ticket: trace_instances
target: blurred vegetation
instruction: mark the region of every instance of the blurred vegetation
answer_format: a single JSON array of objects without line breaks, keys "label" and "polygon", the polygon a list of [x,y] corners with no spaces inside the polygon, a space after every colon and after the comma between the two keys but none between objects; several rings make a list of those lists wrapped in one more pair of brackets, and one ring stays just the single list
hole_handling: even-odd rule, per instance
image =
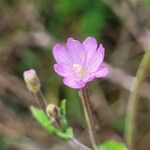
[{"label": "blurred vegetation", "polygon": [[[24,84],[22,76],[23,71],[32,68],[36,69],[42,83],[42,90],[48,102],[58,104],[65,98],[67,99],[68,118],[70,125],[74,128],[76,135],[79,139],[88,145],[87,133],[83,132],[85,127],[84,118],[77,91],[68,88],[63,85],[62,81],[55,73],[53,69],[54,61],[51,50],[56,42],[65,42],[68,37],[72,37],[83,40],[88,36],[93,36],[97,39],[98,43],[102,42],[106,50],[105,62],[109,65],[111,71],[109,77],[103,80],[97,80],[89,84],[89,91],[96,113],[100,127],[99,135],[101,142],[112,138],[123,141],[124,122],[125,110],[128,97],[132,84],[133,77],[136,73],[138,67],[144,52],[146,41],[148,44],[150,37],[150,22],[149,18],[150,10],[150,1],[146,0],[142,1],[138,0],[127,0],[123,1],[115,0],[44,0],[0,0],[0,89],[0,148],[8,150],[9,149],[17,148],[21,150],[26,149],[31,149],[39,147],[39,149],[65,149],[65,145],[53,137],[49,136],[46,132],[33,118],[29,110],[30,105],[37,106],[37,102],[33,95],[27,90]],[[138,128],[136,143],[138,150],[149,150],[150,147],[149,142],[150,132],[149,134],[150,112],[150,96],[149,92],[150,88],[148,75],[147,80],[147,85],[143,90],[141,97],[141,101],[139,105]],[[23,148],[25,143],[30,143],[28,148]],[[16,138],[16,136],[21,136],[21,138]]]}]

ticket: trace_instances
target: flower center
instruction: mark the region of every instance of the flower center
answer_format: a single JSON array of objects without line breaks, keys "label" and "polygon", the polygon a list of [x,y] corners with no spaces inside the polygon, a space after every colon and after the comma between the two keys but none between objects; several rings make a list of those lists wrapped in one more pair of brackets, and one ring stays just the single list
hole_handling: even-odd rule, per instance
[{"label": "flower center", "polygon": [[73,70],[76,74],[78,77],[84,77],[86,73],[85,69],[79,64],[73,64],[72,66]]}]

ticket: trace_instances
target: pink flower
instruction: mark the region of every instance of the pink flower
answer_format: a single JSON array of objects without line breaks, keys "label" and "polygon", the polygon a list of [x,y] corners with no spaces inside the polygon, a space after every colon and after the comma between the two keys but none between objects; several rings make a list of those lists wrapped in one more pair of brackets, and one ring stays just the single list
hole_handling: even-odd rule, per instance
[{"label": "pink flower", "polygon": [[94,78],[105,77],[108,73],[108,68],[103,65],[102,64],[104,57],[104,48],[101,43],[98,47],[95,38],[89,37],[84,41],[81,44],[81,42],[72,38],[68,38],[67,42],[65,47],[57,43],[53,49],[53,54],[57,64],[54,64],[54,69],[57,74],[63,77],[63,80],[64,84],[72,88],[77,89],[83,88],[88,82],[93,80]]}]

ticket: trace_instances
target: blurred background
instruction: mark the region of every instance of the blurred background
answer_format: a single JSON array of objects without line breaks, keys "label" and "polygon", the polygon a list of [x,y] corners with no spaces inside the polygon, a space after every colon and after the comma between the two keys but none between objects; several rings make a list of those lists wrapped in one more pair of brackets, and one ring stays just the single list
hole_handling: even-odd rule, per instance
[{"label": "blurred background", "polygon": [[[63,85],[62,81],[54,72],[53,67],[54,61],[51,50],[57,42],[65,42],[68,37],[73,37],[82,41],[88,36],[92,36],[96,38],[98,43],[102,43],[106,49],[105,60],[109,68],[110,72],[108,77],[102,80],[98,79],[90,83],[88,88],[91,99],[100,128],[98,132],[100,142],[113,138],[123,142],[124,138],[124,129],[125,111],[128,97],[132,87],[132,82],[144,53],[150,41],[150,0],[43,0],[0,0],[0,150],[46,150],[50,149],[55,150],[64,150],[68,148],[62,141],[48,134],[35,120],[32,116],[29,109],[30,105],[38,106],[34,95],[28,91],[24,83],[22,75],[25,70],[32,68],[36,69],[42,84],[42,91],[49,103],[59,104],[62,99],[67,98],[68,119],[70,124],[74,129],[75,135],[81,142],[89,145],[89,141],[87,134],[84,130],[85,124],[82,108],[79,99],[77,91],[70,89]],[[142,89],[141,94],[138,111],[137,124],[138,131],[136,134],[136,146],[138,150],[150,150],[150,103],[150,75],[147,75],[147,79]]]}]

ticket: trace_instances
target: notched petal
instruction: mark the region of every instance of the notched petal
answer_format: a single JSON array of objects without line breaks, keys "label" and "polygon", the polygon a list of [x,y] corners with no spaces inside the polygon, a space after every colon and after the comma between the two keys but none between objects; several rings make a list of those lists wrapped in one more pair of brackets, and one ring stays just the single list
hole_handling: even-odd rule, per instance
[{"label": "notched petal", "polygon": [[85,87],[85,82],[81,81],[76,81],[73,79],[69,77],[63,79],[64,84],[72,88],[76,89],[80,89],[84,87]]},{"label": "notched petal", "polygon": [[89,37],[85,39],[82,44],[83,45],[85,49],[89,51],[90,50],[94,52],[95,52],[95,51],[97,48],[97,43],[95,38]]},{"label": "notched petal", "polygon": [[105,50],[105,49],[102,44],[100,44],[97,50],[100,51],[101,51],[101,52],[104,58]]},{"label": "notched petal", "polygon": [[95,52],[97,48],[97,43],[95,38],[90,37],[86,38],[85,42],[84,40],[82,44],[84,48],[84,50],[86,54],[86,63],[88,63],[92,58],[95,53]]},{"label": "notched petal", "polygon": [[56,44],[53,49],[53,54],[55,59],[57,63],[70,64],[70,60],[69,59],[68,54],[65,47],[64,47],[60,44]]},{"label": "notched petal", "polygon": [[81,43],[79,43],[81,42],[72,38],[68,38],[66,45],[67,49],[67,50],[69,54],[70,59],[74,62],[72,63],[79,64],[83,64],[85,60],[85,54],[84,49]]},{"label": "notched petal", "polygon": [[57,74],[63,77],[67,77],[72,75],[72,71],[68,65],[60,64],[54,64],[54,69]]}]

